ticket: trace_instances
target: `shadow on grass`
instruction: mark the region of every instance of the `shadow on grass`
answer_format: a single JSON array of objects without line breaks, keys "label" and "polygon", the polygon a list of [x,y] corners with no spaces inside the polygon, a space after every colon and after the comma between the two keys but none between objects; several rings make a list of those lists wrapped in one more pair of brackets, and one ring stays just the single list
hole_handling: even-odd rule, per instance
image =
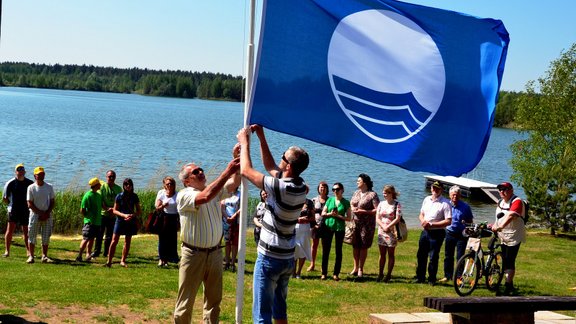
[{"label": "shadow on grass", "polygon": [[46,324],[46,322],[38,321],[40,322],[31,322],[24,319],[20,317],[12,315],[0,315],[0,323],[4,323],[23,324],[31,324],[35,323],[42,324]]}]

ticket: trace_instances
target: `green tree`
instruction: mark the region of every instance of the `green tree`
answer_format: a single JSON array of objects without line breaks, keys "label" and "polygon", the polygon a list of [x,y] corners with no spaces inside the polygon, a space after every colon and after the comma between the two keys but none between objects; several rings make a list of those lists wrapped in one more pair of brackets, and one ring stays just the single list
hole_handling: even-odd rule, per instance
[{"label": "green tree", "polygon": [[536,222],[549,228],[551,234],[555,235],[557,230],[573,230],[576,217],[576,205],[575,200],[576,184],[576,113],[576,42],[569,50],[561,53],[560,57],[552,62],[545,76],[539,79],[537,83],[532,81],[527,84],[527,94],[518,98],[517,105],[516,122],[528,136],[512,145],[513,156],[511,162],[514,171],[513,177],[523,188],[535,214],[533,218]]}]

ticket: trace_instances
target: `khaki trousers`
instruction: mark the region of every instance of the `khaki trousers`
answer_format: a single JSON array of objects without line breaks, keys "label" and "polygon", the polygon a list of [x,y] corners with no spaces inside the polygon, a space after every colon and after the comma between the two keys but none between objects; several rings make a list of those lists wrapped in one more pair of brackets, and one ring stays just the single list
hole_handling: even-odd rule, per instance
[{"label": "khaki trousers", "polygon": [[194,251],[187,247],[182,246],[179,273],[179,286],[176,304],[174,314],[174,323],[178,324],[183,323],[187,324],[192,323],[192,315],[194,303],[200,284],[203,283],[204,296],[203,319],[204,323],[219,323],[220,305],[222,298],[222,279],[223,267],[222,262],[223,258],[221,248],[211,252],[206,252]]}]

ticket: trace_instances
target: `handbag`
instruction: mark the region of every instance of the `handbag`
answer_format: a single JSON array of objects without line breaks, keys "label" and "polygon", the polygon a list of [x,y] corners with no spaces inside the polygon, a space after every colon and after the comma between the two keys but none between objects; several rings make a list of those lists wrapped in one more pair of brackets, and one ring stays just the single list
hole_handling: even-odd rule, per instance
[{"label": "handbag", "polygon": [[[398,242],[403,242],[407,240],[408,236],[408,229],[406,224],[402,216],[401,216],[399,222],[395,224],[395,228],[396,236]],[[395,203],[394,211],[394,215],[396,215],[396,213],[398,202]]]},{"label": "handbag", "polygon": [[354,242],[354,233],[356,225],[354,221],[352,220],[346,222],[345,233],[343,242],[347,244],[353,244]]},{"label": "handbag", "polygon": [[163,215],[162,211],[155,210],[149,214],[148,217],[145,227],[146,232],[148,233],[155,234],[159,234],[162,230],[164,225],[163,220]]}]

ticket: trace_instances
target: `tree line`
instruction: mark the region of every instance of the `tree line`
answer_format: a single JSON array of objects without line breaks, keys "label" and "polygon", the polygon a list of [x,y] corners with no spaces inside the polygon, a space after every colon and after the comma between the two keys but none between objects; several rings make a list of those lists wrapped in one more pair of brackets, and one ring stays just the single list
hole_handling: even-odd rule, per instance
[{"label": "tree line", "polygon": [[[24,87],[123,93],[134,93],[155,96],[243,101],[243,79],[239,76],[202,72],[174,71],[161,71],[137,68],[126,69],[107,67],[98,67],[90,65],[53,65],[26,63],[5,62],[0,64],[0,86]],[[494,127],[513,127],[516,111],[514,102],[525,93],[501,91],[496,109]]]},{"label": "tree line", "polygon": [[104,92],[127,93],[135,93],[145,95],[170,97],[212,99],[238,101],[243,101],[243,77],[217,73],[179,71],[163,71],[135,68],[127,69],[86,65],[53,65],[10,62],[0,63],[0,86],[42,88]]}]

